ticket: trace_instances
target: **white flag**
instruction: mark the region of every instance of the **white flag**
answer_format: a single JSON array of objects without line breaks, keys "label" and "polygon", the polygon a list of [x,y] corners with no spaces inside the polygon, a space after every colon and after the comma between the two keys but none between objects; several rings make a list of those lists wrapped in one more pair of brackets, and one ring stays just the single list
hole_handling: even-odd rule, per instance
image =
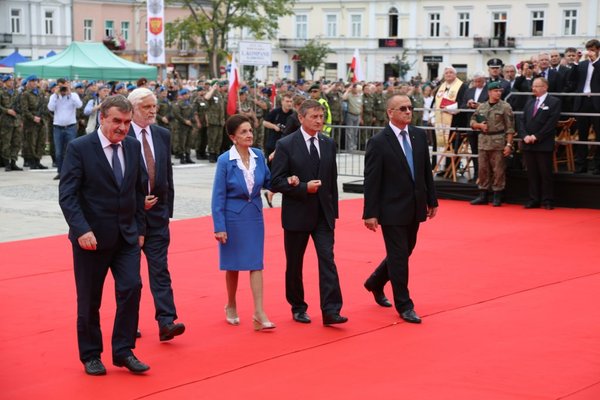
[{"label": "white flag", "polygon": [[147,64],[165,64],[164,25],[164,4],[163,0],[147,0]]},{"label": "white flag", "polygon": [[363,70],[362,72],[361,62],[358,49],[356,48],[352,59],[350,68],[351,68],[353,74],[352,78],[352,82],[354,82],[363,81],[364,79]]}]

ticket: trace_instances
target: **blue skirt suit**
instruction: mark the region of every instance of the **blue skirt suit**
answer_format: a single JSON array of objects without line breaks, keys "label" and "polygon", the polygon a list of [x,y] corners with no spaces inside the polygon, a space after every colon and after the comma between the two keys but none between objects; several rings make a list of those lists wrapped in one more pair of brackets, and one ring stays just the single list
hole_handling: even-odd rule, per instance
[{"label": "blue skirt suit", "polygon": [[227,232],[227,240],[225,244],[219,243],[219,270],[235,271],[262,270],[264,266],[263,262],[264,250],[264,224],[262,208],[261,188],[270,188],[270,172],[267,166],[265,158],[260,149],[250,148],[257,166],[254,170],[254,185],[250,194],[242,171],[238,166],[237,160],[230,158],[230,151],[225,152],[218,158],[212,194],[212,212],[214,228],[214,232]]}]

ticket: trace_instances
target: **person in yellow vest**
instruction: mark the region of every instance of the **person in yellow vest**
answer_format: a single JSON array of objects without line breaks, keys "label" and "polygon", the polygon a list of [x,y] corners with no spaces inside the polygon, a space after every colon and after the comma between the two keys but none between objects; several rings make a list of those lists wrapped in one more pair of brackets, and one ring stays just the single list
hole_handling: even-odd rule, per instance
[{"label": "person in yellow vest", "polygon": [[[464,126],[463,119],[458,110],[458,105],[461,101],[468,86],[461,80],[457,76],[456,68],[447,65],[444,69],[444,80],[439,86],[435,95],[435,120],[436,134],[438,137],[438,143],[446,143],[450,136],[451,128]],[[451,160],[450,159],[446,158],[446,168]],[[461,143],[458,139],[455,143]],[[438,149],[432,149],[435,151]]]},{"label": "person in yellow vest", "polygon": [[322,129],[322,133],[328,136],[331,136],[332,124],[332,116],[330,108],[327,100],[321,96],[321,89],[319,84],[315,83],[309,89],[309,94],[312,99],[317,101],[323,106],[325,114],[324,119],[324,125]]}]

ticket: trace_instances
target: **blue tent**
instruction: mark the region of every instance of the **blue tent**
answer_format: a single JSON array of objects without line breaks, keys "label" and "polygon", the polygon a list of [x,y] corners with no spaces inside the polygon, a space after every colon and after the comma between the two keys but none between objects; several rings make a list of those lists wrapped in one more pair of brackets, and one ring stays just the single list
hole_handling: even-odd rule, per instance
[{"label": "blue tent", "polygon": [[18,63],[25,62],[29,61],[16,50],[14,52],[3,59],[0,60],[0,66],[9,67],[13,67]]}]

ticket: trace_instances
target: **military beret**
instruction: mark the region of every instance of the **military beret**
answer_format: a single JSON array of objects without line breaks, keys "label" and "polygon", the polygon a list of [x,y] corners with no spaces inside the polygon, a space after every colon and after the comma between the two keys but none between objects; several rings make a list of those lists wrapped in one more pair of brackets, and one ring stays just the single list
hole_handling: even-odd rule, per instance
[{"label": "military beret", "polygon": [[239,94],[243,94],[247,93],[249,89],[247,88],[249,87],[245,86],[243,87],[239,90]]},{"label": "military beret", "polygon": [[158,92],[162,92],[166,90],[166,88],[165,87],[161,85],[162,86],[158,86],[157,88]]},{"label": "military beret", "polygon": [[228,80],[223,80],[219,82],[219,86],[224,87],[222,86],[227,86],[229,84]]},{"label": "military beret", "polygon": [[318,90],[320,90],[320,85],[318,84],[314,84],[310,86],[309,91]]},{"label": "military beret", "polygon": [[298,79],[296,83],[299,85],[303,85],[305,83],[304,79]]},{"label": "military beret", "polygon": [[502,67],[503,65],[503,61],[497,58],[493,58],[489,60],[488,59],[487,66],[490,67]]},{"label": "military beret", "polygon": [[51,89],[54,88],[57,84],[57,82],[53,82],[55,81],[51,82],[50,82],[48,86],[50,90]]},{"label": "military beret", "polygon": [[81,83],[76,83],[74,87],[75,87],[75,89],[83,88],[83,84]]},{"label": "military beret", "polygon": [[96,81],[94,80],[92,80],[88,82],[86,86],[86,88],[87,88],[96,84]]},{"label": "military beret", "polygon": [[189,90],[185,88],[183,90],[182,88],[179,92],[179,95],[184,95],[189,93]]},{"label": "military beret", "polygon": [[502,89],[501,83],[498,81],[492,81],[487,84],[487,89],[490,90],[498,89]]},{"label": "military beret", "polygon": [[263,94],[267,94],[270,97],[272,93],[272,92],[271,88],[267,87],[266,87],[261,90],[261,91]]},{"label": "military beret", "polygon": [[111,90],[111,86],[109,85],[103,85],[99,87],[98,90],[106,89]]},{"label": "military beret", "polygon": [[13,79],[13,77],[9,74],[5,75],[3,75],[2,78],[2,82],[5,82],[11,79]]},{"label": "military beret", "polygon": [[32,81],[37,81],[39,80],[37,76],[35,75],[31,75],[26,78],[26,80],[27,82]]},{"label": "military beret", "polygon": [[128,84],[127,86],[127,90],[130,91],[131,91],[137,88],[137,86],[132,84]]},{"label": "military beret", "polygon": [[219,83],[219,80],[215,79],[211,81],[210,80],[210,84],[211,86],[215,84]]},{"label": "military beret", "polygon": [[125,84],[123,83],[119,83],[115,86],[115,90],[119,90],[125,87]]}]

